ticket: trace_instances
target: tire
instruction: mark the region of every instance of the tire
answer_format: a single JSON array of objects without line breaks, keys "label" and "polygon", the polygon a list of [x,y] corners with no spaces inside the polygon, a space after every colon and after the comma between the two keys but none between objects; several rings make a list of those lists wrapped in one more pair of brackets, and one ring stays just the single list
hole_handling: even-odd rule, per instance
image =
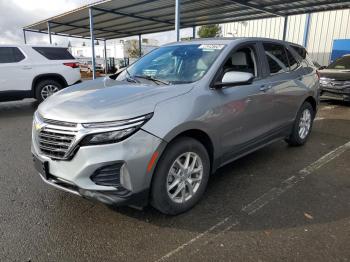
[{"label": "tire", "polygon": [[[48,79],[44,80],[43,80],[37,83],[35,89],[35,97],[38,101],[39,103],[43,102],[43,101],[54,93],[55,93],[62,89],[63,87],[60,83],[54,80]],[[44,94],[45,90],[48,91],[46,97]]]},{"label": "tire", "polygon": [[[315,115],[315,112],[312,106],[309,102],[304,102],[297,114],[297,116],[293,125],[292,131],[290,135],[285,141],[291,146],[300,146],[306,143],[307,140],[311,132]],[[301,125],[308,129],[302,133],[301,129],[302,129]],[[308,113],[310,118],[306,121]]]},{"label": "tire", "polygon": [[[210,160],[206,148],[198,141],[192,138],[187,137],[183,137],[175,140],[169,144],[159,160],[153,178],[151,190],[151,205],[162,213],[169,215],[176,215],[184,212],[190,209],[200,200],[206,189],[210,172]],[[181,169],[178,163],[174,163],[178,160],[186,166],[186,159],[189,154],[189,169]],[[195,173],[190,172],[192,163],[195,163],[194,169]],[[181,181],[171,189],[169,188],[176,183],[175,179],[176,180]],[[195,172],[200,170],[200,164],[202,167],[202,172]],[[193,193],[191,196],[190,192],[190,184]],[[175,195],[177,190],[180,190],[179,195]],[[191,185],[188,179],[194,180]],[[170,194],[176,196],[172,199]],[[170,169],[175,172],[170,173]],[[176,170],[178,174],[175,177]],[[185,193],[182,188],[185,187]]]}]

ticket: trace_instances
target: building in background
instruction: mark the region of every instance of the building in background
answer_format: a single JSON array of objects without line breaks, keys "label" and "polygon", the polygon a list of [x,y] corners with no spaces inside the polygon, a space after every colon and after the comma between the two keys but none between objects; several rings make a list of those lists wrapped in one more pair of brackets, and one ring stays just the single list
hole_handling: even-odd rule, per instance
[{"label": "building in background", "polygon": [[[350,9],[343,10],[320,12],[310,14],[308,19],[308,14],[289,16],[287,25],[286,40],[306,46],[309,53],[312,58],[321,65],[328,65],[331,61],[331,56],[334,40],[341,39],[350,39]],[[283,35],[284,17],[275,17],[277,18],[260,19],[248,21],[230,23],[222,25],[224,37],[265,37],[277,39],[282,39]],[[307,30],[307,24],[309,24],[308,34],[307,38],[305,33]]]}]

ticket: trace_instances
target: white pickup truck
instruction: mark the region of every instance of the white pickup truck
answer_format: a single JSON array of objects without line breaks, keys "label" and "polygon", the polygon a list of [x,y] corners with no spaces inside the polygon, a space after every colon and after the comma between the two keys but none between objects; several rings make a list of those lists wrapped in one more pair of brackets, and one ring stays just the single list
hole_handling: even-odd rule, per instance
[{"label": "white pickup truck", "polygon": [[81,81],[79,66],[78,61],[69,53],[68,49],[63,47],[18,45],[0,45],[0,101],[20,100],[26,98],[35,98],[40,102],[61,89]]}]

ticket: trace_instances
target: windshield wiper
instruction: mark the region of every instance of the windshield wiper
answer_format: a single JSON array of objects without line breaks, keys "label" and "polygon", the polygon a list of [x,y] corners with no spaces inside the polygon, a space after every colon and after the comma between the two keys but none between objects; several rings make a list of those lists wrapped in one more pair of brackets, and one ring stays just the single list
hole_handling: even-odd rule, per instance
[{"label": "windshield wiper", "polygon": [[152,81],[158,85],[160,85],[157,83],[163,83],[161,84],[169,85],[170,83],[171,82],[161,80],[159,79],[154,78],[150,76],[142,75],[136,75],[133,77],[137,78],[144,79]]},{"label": "windshield wiper", "polygon": [[125,70],[127,74],[126,80],[130,82],[130,81],[135,83],[139,83],[139,81],[138,81],[132,77],[130,73],[126,67]]}]

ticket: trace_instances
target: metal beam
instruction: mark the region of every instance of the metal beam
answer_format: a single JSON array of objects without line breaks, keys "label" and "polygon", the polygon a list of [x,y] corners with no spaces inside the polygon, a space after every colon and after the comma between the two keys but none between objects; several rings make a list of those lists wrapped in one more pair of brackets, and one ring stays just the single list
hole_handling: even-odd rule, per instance
[{"label": "metal beam", "polygon": [[107,58],[108,60],[107,53],[107,49],[106,40],[104,40],[104,52],[105,66],[105,73],[107,76],[108,70],[108,65]]},{"label": "metal beam", "polygon": [[176,41],[179,42],[180,40],[180,25],[181,23],[180,18],[181,20],[180,15],[180,7],[181,3],[180,1],[182,0],[175,0],[175,27],[176,37]]},{"label": "metal beam", "polygon": [[52,42],[51,29],[50,25],[51,27],[50,22],[47,22],[47,27],[48,31],[47,29],[49,38],[49,43],[52,44]]},{"label": "metal beam", "polygon": [[[54,33],[53,31],[52,35],[60,36],[64,37],[68,37],[82,39],[90,39],[90,37],[86,37],[74,35],[68,34],[58,33]],[[42,34],[47,34],[47,32],[45,31],[37,30],[27,29],[23,29],[27,32],[37,33]],[[94,38],[100,40],[102,40],[103,42],[104,38]]]},{"label": "metal beam", "polygon": [[[171,13],[166,14],[159,16],[157,16],[157,18],[161,17],[172,16],[173,12],[174,4],[170,4],[172,5],[168,5],[160,7],[149,9],[135,13],[133,14],[139,15],[145,13],[147,13],[166,9],[171,8]],[[110,19],[100,20],[97,22],[95,22],[95,25],[103,24],[104,23],[113,21],[116,22],[121,19],[126,18],[123,16],[119,17]],[[209,6],[207,7],[203,7],[202,6],[201,11],[210,10],[214,8],[216,6]],[[192,10],[182,11],[182,14],[188,13],[190,14],[199,9],[194,9]],[[186,2],[182,2],[182,7],[186,4],[192,4],[192,2],[188,1]],[[80,20],[76,20],[69,22],[72,23],[79,22],[85,20],[83,19],[78,19]],[[173,25],[172,19],[170,20],[163,20],[162,18],[162,21],[168,22],[168,23]],[[139,21],[134,21],[132,22],[128,22],[127,24],[129,25],[135,23],[139,23]],[[94,17],[96,17],[100,15],[103,15],[103,13],[98,13],[100,14],[95,14]],[[123,24],[117,23],[115,24],[119,26],[121,25],[125,25],[125,23]],[[112,9],[112,11],[118,11],[121,9]],[[201,1],[197,1],[198,3],[203,2]],[[123,10],[126,7],[122,7]],[[219,13],[222,14],[222,12]]]},{"label": "metal beam", "polygon": [[285,42],[287,36],[288,22],[288,16],[285,16],[284,20],[283,29],[283,34],[282,38]]},{"label": "metal beam", "polygon": [[89,8],[89,13],[90,31],[91,43],[92,59],[93,75],[93,79],[96,79],[96,70],[95,57],[95,53],[94,34],[94,30],[93,25],[94,27],[93,20],[93,12],[92,8]]},{"label": "metal beam", "polygon": [[24,44],[27,44],[26,34],[26,30],[24,28],[23,31]]},{"label": "metal beam", "polygon": [[309,12],[306,16],[305,26],[304,30],[303,45],[306,49],[308,42],[309,34],[311,19],[311,15]]},{"label": "metal beam", "polygon": [[273,11],[266,9],[266,8],[251,4],[247,3],[247,1],[237,0],[229,0],[230,2],[235,3],[241,6],[247,7],[254,10],[259,11],[275,16],[283,16],[280,14],[278,14],[278,11],[272,10]]},{"label": "metal beam", "polygon": [[[112,9],[112,11],[115,11],[124,9],[129,8],[140,5],[145,4],[152,2],[160,1],[158,0],[144,0],[146,1],[136,3],[129,5],[124,6],[116,9]],[[74,23],[79,22],[86,20],[86,18],[81,18],[71,21],[70,22],[70,23]],[[95,14],[94,16],[95,18],[100,16],[105,14],[103,13],[98,13],[100,14]],[[57,25],[55,26],[51,27],[54,28],[58,27],[58,25]],[[99,24],[100,23],[95,23],[95,25]]]},{"label": "metal beam", "polygon": [[139,35],[139,57],[143,56],[142,55],[142,38],[140,33]]},{"label": "metal beam", "polygon": [[[80,26],[74,25],[67,23],[54,22],[50,22],[51,24],[55,24],[61,26],[66,26],[74,28],[72,30],[77,29],[85,29],[89,30],[91,28],[88,26]],[[125,32],[117,30],[108,30],[101,28],[95,28],[95,30],[103,32],[112,33],[123,34],[127,34],[127,32]],[[66,30],[65,30],[66,32],[71,30]]]},{"label": "metal beam", "polygon": [[193,26],[192,29],[193,30],[192,33],[192,38],[195,39],[196,37],[196,26]]},{"label": "metal beam", "polygon": [[95,7],[90,7],[93,8],[95,10],[107,13],[110,13],[122,16],[131,17],[136,19],[145,20],[156,22],[158,23],[173,24],[172,22],[156,19],[154,18],[141,16],[133,14],[127,13],[122,12],[118,11],[109,10]]}]

